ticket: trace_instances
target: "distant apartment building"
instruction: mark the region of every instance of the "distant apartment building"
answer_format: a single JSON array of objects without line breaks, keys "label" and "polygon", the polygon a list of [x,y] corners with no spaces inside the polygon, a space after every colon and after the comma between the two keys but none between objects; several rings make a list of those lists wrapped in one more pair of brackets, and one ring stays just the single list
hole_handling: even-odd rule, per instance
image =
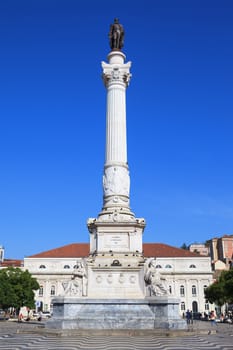
[{"label": "distant apartment building", "polygon": [[219,238],[215,238],[211,239],[206,242],[208,247],[209,247],[212,263],[219,260],[225,263],[228,267],[232,266],[233,254],[233,235],[225,235]]},{"label": "distant apartment building", "polygon": [[194,243],[189,246],[190,253],[191,252],[197,253],[204,256],[209,256],[210,252],[209,246],[208,248],[205,244],[198,243]]}]

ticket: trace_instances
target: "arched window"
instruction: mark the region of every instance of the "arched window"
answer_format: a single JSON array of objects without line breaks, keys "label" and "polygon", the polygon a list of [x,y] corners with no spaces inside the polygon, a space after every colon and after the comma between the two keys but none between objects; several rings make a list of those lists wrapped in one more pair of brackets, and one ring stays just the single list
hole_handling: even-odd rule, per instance
[{"label": "arched window", "polygon": [[207,287],[207,285],[204,285],[203,288],[203,292],[205,295],[205,291]]},{"label": "arched window", "polygon": [[185,311],[186,307],[185,309],[185,303],[183,302],[181,302],[181,310],[184,311]]},{"label": "arched window", "polygon": [[55,295],[55,287],[53,284],[51,287],[50,295],[53,296]]},{"label": "arched window", "polygon": [[39,268],[41,269],[45,269],[47,267],[44,265],[40,265]]},{"label": "arched window", "polygon": [[156,268],[162,268],[162,266],[158,264],[157,266],[156,264]]},{"label": "arched window", "polygon": [[192,304],[192,311],[194,312],[198,312],[198,303],[195,301],[193,301]]},{"label": "arched window", "polygon": [[168,264],[164,267],[167,268],[171,268],[173,267],[169,264]]},{"label": "arched window", "polygon": [[44,286],[40,285],[39,292],[39,296],[43,296],[43,287]]},{"label": "arched window", "polygon": [[170,284],[169,287],[169,293],[172,294],[172,288]]},{"label": "arched window", "polygon": [[70,269],[70,266],[68,265],[64,265],[64,269]]},{"label": "arched window", "polygon": [[188,267],[191,268],[195,268],[197,267],[193,264],[192,264]]},{"label": "arched window", "polygon": [[192,285],[192,296],[195,297],[196,297],[197,294],[197,290],[195,285]]},{"label": "arched window", "polygon": [[185,289],[183,285],[181,285],[180,288],[180,296],[185,296]]}]

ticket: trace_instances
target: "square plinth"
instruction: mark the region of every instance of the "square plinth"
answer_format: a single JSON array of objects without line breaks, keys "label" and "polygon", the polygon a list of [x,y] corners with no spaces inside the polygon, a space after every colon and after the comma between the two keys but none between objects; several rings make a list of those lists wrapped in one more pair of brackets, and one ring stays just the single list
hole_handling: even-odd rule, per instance
[{"label": "square plinth", "polygon": [[186,329],[186,322],[180,318],[178,309],[179,305],[179,300],[171,297],[159,297],[147,299],[89,299],[67,298],[62,297],[53,299],[53,317],[47,323],[47,328],[64,329]]}]

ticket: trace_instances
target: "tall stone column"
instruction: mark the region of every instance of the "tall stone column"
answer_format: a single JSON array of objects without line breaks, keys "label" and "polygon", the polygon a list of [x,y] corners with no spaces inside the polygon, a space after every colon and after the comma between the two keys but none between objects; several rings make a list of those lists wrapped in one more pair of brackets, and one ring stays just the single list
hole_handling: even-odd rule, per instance
[{"label": "tall stone column", "polygon": [[106,114],[106,140],[105,159],[103,179],[103,206],[97,218],[90,218],[88,221],[88,227],[90,234],[90,253],[108,253],[106,252],[121,254],[132,252],[142,253],[142,235],[145,225],[145,220],[141,218],[136,218],[130,207],[130,179],[127,158],[127,138],[126,115],[126,90],[129,84],[131,76],[130,72],[131,62],[124,63],[126,58],[122,51],[124,31],[123,28],[116,19],[110,29],[109,35],[111,51],[108,55],[108,62],[102,62],[103,75],[102,76],[107,93]]},{"label": "tall stone column", "polygon": [[130,70],[131,62],[124,64],[125,56],[121,51],[112,51],[108,56],[108,63],[102,62],[103,74],[103,79],[107,92],[106,128],[106,147],[105,162],[103,180],[103,209],[99,216],[107,216],[111,215],[115,220],[117,215],[126,216],[135,216],[130,210],[129,203],[130,180],[127,159],[127,142],[126,119],[126,89],[129,83],[131,75]]}]

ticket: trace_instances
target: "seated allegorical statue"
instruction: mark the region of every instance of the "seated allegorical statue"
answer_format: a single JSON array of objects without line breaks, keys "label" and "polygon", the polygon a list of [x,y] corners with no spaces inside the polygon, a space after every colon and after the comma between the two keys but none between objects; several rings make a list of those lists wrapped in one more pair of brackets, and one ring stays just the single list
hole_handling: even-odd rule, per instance
[{"label": "seated allegorical statue", "polygon": [[150,293],[150,296],[161,296],[168,295],[169,293],[166,283],[166,279],[162,277],[159,271],[156,267],[156,262],[154,258],[148,265],[144,278],[147,286]]},{"label": "seated allegorical statue", "polygon": [[84,261],[78,261],[76,265],[71,279],[68,283],[68,284],[63,283],[64,291],[64,295],[69,296],[74,296],[79,297],[88,295],[87,294],[87,277],[86,268],[83,262]]}]

